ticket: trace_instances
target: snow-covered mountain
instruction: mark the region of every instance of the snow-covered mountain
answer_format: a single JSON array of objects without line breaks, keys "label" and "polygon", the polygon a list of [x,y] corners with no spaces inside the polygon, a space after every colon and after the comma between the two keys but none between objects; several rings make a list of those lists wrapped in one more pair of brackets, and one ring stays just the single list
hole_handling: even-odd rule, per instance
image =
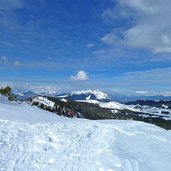
[{"label": "snow-covered mountain", "polygon": [[10,102],[5,98],[0,96],[0,170],[5,171],[55,171],[53,170],[62,171],[90,171],[168,171],[171,167],[171,132],[152,125],[141,122],[132,121],[108,120],[94,121],[79,119],[71,119],[58,116],[51,112],[44,111],[36,107],[31,106],[23,102],[20,105],[15,102]]},{"label": "snow-covered mountain", "polygon": [[[74,91],[70,93],[57,95],[56,98],[49,95],[38,95],[33,92],[29,92],[21,94],[19,98],[16,99],[22,100],[29,99],[33,102],[30,103],[41,108],[55,113],[61,115],[70,117],[70,115],[77,117],[82,117],[88,119],[128,119],[141,120],[150,123],[156,124],[164,128],[169,129],[171,128],[171,101],[141,101],[133,102],[125,104],[110,100],[107,94],[98,90],[85,90],[81,91]],[[94,104],[92,105],[86,105],[85,103]],[[74,100],[76,102],[71,102],[70,100]],[[167,105],[167,108],[162,107]],[[155,103],[157,105],[151,105]],[[83,103],[85,104],[80,104],[80,102]]]},{"label": "snow-covered mountain", "polygon": [[73,91],[70,93],[66,93],[57,95],[56,97],[61,98],[67,98],[71,100],[92,100],[105,101],[109,101],[109,98],[107,94],[99,90],[83,90],[81,91]]},{"label": "snow-covered mountain", "polygon": [[57,114],[61,116],[72,117],[90,119],[94,120],[95,119],[121,119],[128,120],[132,119],[133,120],[144,121],[148,123],[154,124],[166,129],[171,129],[171,109],[161,108],[152,107],[148,106],[128,105],[120,103],[113,101],[106,102],[95,100],[75,100],[77,101],[70,100],[66,98],[60,98],[45,96],[37,96],[33,98],[28,100],[28,103],[32,105],[36,105],[42,109],[50,111]]},{"label": "snow-covered mountain", "polygon": [[94,97],[98,100],[102,100],[109,99],[108,95],[105,93],[99,90],[84,90],[86,91],[82,90],[84,91],[74,91],[70,94],[73,95],[82,95],[83,94],[88,95],[87,99],[91,99],[93,97],[90,97],[94,95]]}]

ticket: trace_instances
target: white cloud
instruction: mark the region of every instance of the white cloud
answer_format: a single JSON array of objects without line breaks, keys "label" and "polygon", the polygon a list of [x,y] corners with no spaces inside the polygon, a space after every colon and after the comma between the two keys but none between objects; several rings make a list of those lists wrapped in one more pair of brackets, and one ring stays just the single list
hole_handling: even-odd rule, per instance
[{"label": "white cloud", "polygon": [[146,89],[161,90],[170,88],[171,82],[170,76],[171,74],[171,68],[157,68],[159,69],[154,69],[150,70],[135,72],[129,72],[118,78],[114,78],[121,84],[126,87],[130,88],[137,89],[137,87],[140,89],[144,90]]},{"label": "white cloud", "polygon": [[147,94],[148,92],[149,91],[140,90],[136,90],[135,93],[140,94]]},{"label": "white cloud", "polygon": [[70,77],[71,80],[79,80],[83,81],[88,79],[88,76],[86,72],[84,71],[78,71],[76,75]]},{"label": "white cloud", "polygon": [[130,79],[134,80],[133,79],[138,81],[139,80],[146,81],[144,80],[151,81],[155,81],[159,83],[165,83],[163,82],[171,83],[171,78],[170,80],[171,72],[171,67],[167,68],[161,68],[149,70],[144,71],[130,72],[126,73],[125,76],[126,79]]},{"label": "white cloud", "polygon": [[44,85],[44,83],[37,83],[33,82],[33,81],[29,83],[27,82],[19,82],[21,81],[13,82],[1,82],[0,80],[0,87],[4,87],[8,85],[8,86],[12,87],[13,91],[16,92],[20,92],[33,91],[37,93],[47,93],[51,94],[59,92],[60,88],[56,85],[49,85],[50,83],[48,85]]},{"label": "white cloud", "polygon": [[[171,0],[117,0],[118,4],[116,7],[118,10],[118,16],[120,19],[129,18],[129,21],[132,21],[131,25],[124,29],[118,30],[114,30],[102,37],[102,41],[112,44],[117,43],[121,43],[130,47],[148,49],[155,53],[171,53],[171,21],[170,23],[171,12],[170,8],[171,4]],[[103,12],[104,17],[109,17],[113,22],[116,18],[117,14],[115,8],[110,8]]]},{"label": "white cloud", "polygon": [[[104,35],[101,39],[104,43],[111,44],[117,44],[119,40],[120,43],[120,41],[117,37],[115,32],[111,32],[111,33]],[[117,41],[117,39],[118,39],[118,40]]]},{"label": "white cloud", "polygon": [[[167,95],[167,96],[171,94],[171,78],[170,80],[171,72],[171,67],[167,68],[161,68],[148,70],[142,71],[132,72],[128,72],[124,74],[118,76],[114,76],[112,79],[113,88],[115,88],[115,93],[120,94],[124,94],[146,95]],[[118,92],[116,91],[119,90]]]},{"label": "white cloud", "polygon": [[51,94],[56,93],[60,90],[59,89],[57,86],[45,85],[29,85],[28,83],[26,87],[25,85],[25,89],[28,90],[35,91],[33,92],[40,93],[47,93]]},{"label": "white cloud", "polygon": [[87,48],[91,48],[95,46],[94,45],[93,43],[90,43],[86,45]]},{"label": "white cloud", "polygon": [[[144,53],[140,50],[136,50],[132,51],[128,48],[120,47],[112,47],[112,48],[100,50],[96,50],[92,52],[92,55],[93,59],[96,63],[97,64],[103,66],[112,66],[114,64],[118,66],[118,65],[129,64],[141,65],[145,63],[146,63],[147,60],[149,60],[149,54],[147,53]],[[150,53],[150,59],[152,55]],[[142,58],[141,59],[141,60],[138,59]],[[143,55],[145,54],[145,56]]]}]

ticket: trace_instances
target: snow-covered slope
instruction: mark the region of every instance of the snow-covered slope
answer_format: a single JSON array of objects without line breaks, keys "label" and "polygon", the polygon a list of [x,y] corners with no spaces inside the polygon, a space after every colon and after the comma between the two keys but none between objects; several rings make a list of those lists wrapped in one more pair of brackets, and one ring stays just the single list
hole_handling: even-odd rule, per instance
[{"label": "snow-covered slope", "polygon": [[32,99],[34,101],[32,102],[37,102],[46,106],[52,109],[53,108],[55,103],[49,100],[45,97],[39,96],[36,97]]},{"label": "snow-covered slope", "polygon": [[141,111],[138,109],[134,107],[136,106],[132,105],[127,105],[117,102],[113,101],[107,102],[101,102],[97,100],[92,100],[86,99],[88,100],[76,100],[79,102],[83,102],[97,104],[101,107],[104,108],[113,109],[120,110],[127,109],[133,111]]},{"label": "snow-covered slope", "polygon": [[[169,171],[171,167],[171,132],[152,125],[133,121],[114,121],[110,120],[102,121],[95,121],[76,119],[70,119],[57,116],[52,113],[43,111],[35,107],[32,107],[26,104],[6,103],[0,97],[0,170],[3,171],[80,171],[161,171]],[[26,114],[32,119],[25,118]]]},{"label": "snow-covered slope", "polygon": [[0,119],[6,120],[17,121],[35,122],[54,122],[58,117],[59,119],[62,118],[53,113],[42,110],[37,107],[28,105],[28,104],[24,102],[20,104],[19,104],[15,102],[11,102],[7,100],[7,98],[0,95]]}]

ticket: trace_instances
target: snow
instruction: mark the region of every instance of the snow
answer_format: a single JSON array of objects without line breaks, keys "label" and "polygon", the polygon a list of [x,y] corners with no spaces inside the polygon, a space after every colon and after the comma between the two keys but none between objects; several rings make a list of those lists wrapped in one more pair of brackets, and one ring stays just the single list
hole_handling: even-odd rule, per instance
[{"label": "snow", "polygon": [[[147,105],[141,106],[143,105],[137,105],[136,107],[140,108],[138,110],[141,112],[149,114],[153,114],[153,117],[160,117],[166,120],[171,120],[171,109],[167,109],[165,105],[164,104],[165,108],[166,109],[161,108],[146,106]],[[148,115],[144,115],[144,117],[148,117]]]},{"label": "snow", "polygon": [[86,96],[86,100],[90,100],[91,96],[90,94],[87,98]]},{"label": "snow", "polygon": [[[84,94],[91,94],[95,95],[98,100],[109,99],[107,94],[106,94],[103,92],[99,90],[82,90],[80,91],[72,91],[71,95],[75,95],[73,94],[77,95]],[[89,98],[86,99],[89,100],[91,96],[90,95]]]},{"label": "snow", "polygon": [[133,111],[140,111],[137,109],[133,107],[135,106],[131,105],[127,105],[113,101],[109,102],[101,102],[100,101],[99,106],[103,108],[116,109],[120,110],[127,109]]},{"label": "snow", "polygon": [[101,107],[103,108],[114,109],[121,110],[126,109],[134,111],[141,111],[138,109],[136,109],[134,105],[127,105],[113,101],[107,102],[101,102],[97,100],[85,99],[87,100],[75,100],[79,102],[83,102],[97,104]]},{"label": "snow", "polygon": [[90,99],[88,100],[74,100],[77,102],[83,102],[95,104],[99,104],[101,103],[97,100]]},{"label": "snow", "polygon": [[114,109],[110,111],[113,113],[116,114],[118,113],[118,110]]},{"label": "snow", "polygon": [[[141,116],[145,117],[149,117],[149,114],[151,115],[150,117],[156,118],[160,118],[159,117],[166,120],[171,120],[171,109],[167,109],[168,107],[164,105],[162,107],[166,108],[165,109],[161,108],[147,106],[135,105],[127,105],[113,101],[107,102],[101,102],[97,100],[85,99],[87,100],[75,100],[79,102],[84,102],[88,103],[97,104],[101,107],[104,108],[111,109],[112,113],[114,113],[114,114],[118,112],[118,110],[123,110],[125,109],[130,110],[135,112],[139,112]],[[145,114],[142,114],[143,113]]]},{"label": "snow", "polygon": [[67,102],[67,99],[62,98],[60,101],[65,102]]},{"label": "snow", "polygon": [[162,107],[163,108],[168,109],[168,106],[163,104]]},{"label": "snow", "polygon": [[58,116],[54,114],[29,105],[25,103],[18,104],[13,102],[10,102],[0,97],[0,171],[55,171],[53,170],[62,171],[144,171],[168,171],[171,167],[171,132],[152,125],[141,122],[131,121],[105,120],[93,121],[82,119],[71,119]]},{"label": "snow", "polygon": [[68,94],[64,95],[57,95],[58,98],[64,98],[68,97]]},{"label": "snow", "polygon": [[37,102],[42,104],[46,106],[51,108],[52,109],[54,107],[55,103],[49,100],[45,97],[40,96],[36,96],[38,97],[33,98],[33,102]]},{"label": "snow", "polygon": [[117,109],[123,109],[127,108],[127,106],[123,104],[113,101],[109,102],[102,102],[98,105],[100,105],[100,107],[104,108]]},{"label": "snow", "polygon": [[8,101],[6,97],[0,96],[0,119],[5,120],[18,121],[34,122],[42,122],[40,123],[49,122],[55,122],[55,121],[58,117],[58,119],[62,118],[53,113],[46,111],[42,110],[35,106],[31,106],[24,102],[20,103],[22,104],[15,103],[17,102],[12,102]]}]

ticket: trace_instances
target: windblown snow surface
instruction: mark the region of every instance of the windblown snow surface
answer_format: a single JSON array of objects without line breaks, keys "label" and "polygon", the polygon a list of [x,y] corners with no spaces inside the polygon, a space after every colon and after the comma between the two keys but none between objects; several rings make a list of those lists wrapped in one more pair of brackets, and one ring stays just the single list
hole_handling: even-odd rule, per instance
[{"label": "windblown snow surface", "polygon": [[13,102],[9,102],[4,98],[0,97],[0,171],[169,171],[171,167],[171,132],[152,125],[141,122],[129,121],[114,121],[110,120],[102,121],[95,121],[76,119],[72,119],[61,117],[49,112],[44,111],[35,107],[30,106],[24,103],[22,104],[17,104]]}]

